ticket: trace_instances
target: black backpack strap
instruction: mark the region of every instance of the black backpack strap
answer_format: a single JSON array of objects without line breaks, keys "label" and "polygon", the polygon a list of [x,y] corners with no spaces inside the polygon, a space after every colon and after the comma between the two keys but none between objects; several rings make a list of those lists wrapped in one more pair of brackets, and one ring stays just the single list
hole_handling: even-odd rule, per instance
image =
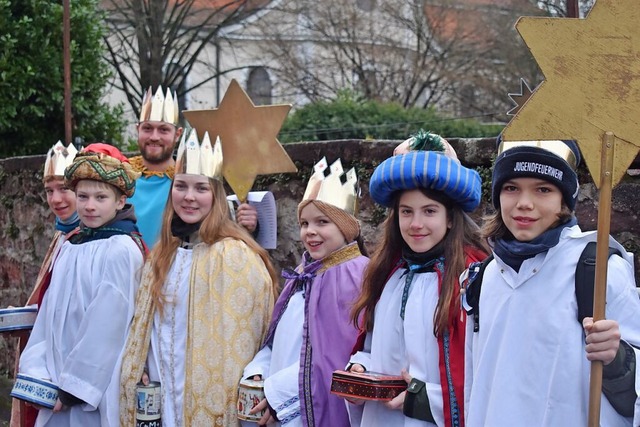
[{"label": "black backpack strap", "polygon": [[[626,354],[626,371],[623,376],[616,378],[608,378],[606,366],[603,373],[602,392],[617,412],[626,417],[633,417],[633,410],[636,398],[635,385],[635,373],[636,365],[635,354],[629,345],[622,341],[620,341],[621,348]],[[583,251],[576,267],[575,282],[575,288],[578,310],[578,320],[582,325],[582,320],[593,315],[594,286],[595,274],[596,242],[589,242]],[[619,250],[609,247],[608,257],[621,254]]]},{"label": "black backpack strap", "polygon": [[466,300],[468,307],[466,311],[468,315],[473,315],[474,321],[474,332],[478,332],[479,328],[479,302],[484,272],[488,264],[494,259],[493,254],[490,254],[484,261],[472,263],[469,268],[468,284],[465,291]]},{"label": "black backpack strap", "polygon": [[[581,325],[584,317],[592,317],[593,313],[594,290],[596,255],[596,242],[589,242],[584,249],[580,257],[576,267],[575,278],[575,292],[577,300],[578,312],[577,320]],[[609,257],[615,254],[621,255],[619,250],[614,248],[609,247]]]}]

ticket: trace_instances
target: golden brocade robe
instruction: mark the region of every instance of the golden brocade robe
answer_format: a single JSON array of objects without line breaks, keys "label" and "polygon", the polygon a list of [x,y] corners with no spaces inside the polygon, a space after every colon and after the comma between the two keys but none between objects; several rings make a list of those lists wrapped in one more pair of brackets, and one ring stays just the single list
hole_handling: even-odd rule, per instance
[{"label": "golden brocade robe", "polygon": [[[187,346],[185,355],[184,426],[239,426],[236,408],[238,384],[244,368],[258,351],[266,333],[274,301],[271,279],[261,258],[242,241],[227,238],[212,245],[201,243],[194,246],[189,281],[189,293],[187,331]],[[151,262],[144,267],[142,282],[136,300],[136,311],[126,344],[121,374],[120,426],[135,426],[136,396],[136,384],[140,381],[149,350],[155,307],[150,291],[151,279]]]}]

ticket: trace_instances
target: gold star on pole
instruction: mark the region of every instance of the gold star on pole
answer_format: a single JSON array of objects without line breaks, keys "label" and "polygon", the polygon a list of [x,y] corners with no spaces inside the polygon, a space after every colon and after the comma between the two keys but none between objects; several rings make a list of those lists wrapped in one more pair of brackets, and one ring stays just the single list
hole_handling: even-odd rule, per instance
[{"label": "gold star on pole", "polygon": [[605,132],[614,132],[614,164],[612,173],[613,185],[618,183],[640,150],[640,28],[640,8],[637,0],[598,0],[586,19],[522,17],[515,26],[541,68],[545,78],[524,106],[505,128],[503,136],[506,140],[542,140],[575,139],[578,143],[595,183],[599,185],[602,153],[602,143]]},{"label": "gold star on pole", "polygon": [[296,167],[276,137],[291,107],[291,105],[255,106],[236,80],[232,80],[218,108],[210,110],[191,110],[182,112],[201,139],[206,131],[212,139],[220,138],[223,154],[223,175],[240,200],[244,201],[258,175],[275,173],[296,172]]}]

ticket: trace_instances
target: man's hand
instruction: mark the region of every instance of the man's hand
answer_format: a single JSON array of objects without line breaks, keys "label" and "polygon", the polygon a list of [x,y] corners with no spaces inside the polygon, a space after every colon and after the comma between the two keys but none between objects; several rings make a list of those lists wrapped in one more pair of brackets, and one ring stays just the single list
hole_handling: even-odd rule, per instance
[{"label": "man's hand", "polygon": [[247,203],[243,203],[238,206],[236,213],[236,219],[237,223],[244,227],[249,233],[253,233],[255,230],[257,225],[258,219],[257,211],[255,207]]}]

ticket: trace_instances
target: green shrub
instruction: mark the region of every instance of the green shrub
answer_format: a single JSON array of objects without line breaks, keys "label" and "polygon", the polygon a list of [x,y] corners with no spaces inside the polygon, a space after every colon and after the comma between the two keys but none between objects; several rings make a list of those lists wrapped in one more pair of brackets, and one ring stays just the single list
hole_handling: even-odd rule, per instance
[{"label": "green shrub", "polygon": [[292,113],[285,122],[279,135],[280,142],[314,141],[348,139],[384,139],[403,140],[421,128],[448,137],[460,137],[464,138],[496,136],[502,129],[502,125],[484,124],[476,120],[448,118],[441,116],[433,109],[410,108],[406,109],[395,103],[385,103],[360,99],[351,92],[345,91],[340,94],[337,99],[331,102],[320,102],[307,105]]},{"label": "green shrub", "polygon": [[[0,105],[0,157],[34,154],[43,154],[58,140],[64,139],[64,114],[62,32],[62,5],[60,1],[40,0],[0,0]],[[98,8],[99,0],[73,0],[71,10],[71,67],[73,134],[84,138],[86,142],[101,141],[119,144],[124,127],[121,107],[109,107],[102,99],[103,91],[110,74],[108,66],[102,57],[104,32],[101,13]]]}]

